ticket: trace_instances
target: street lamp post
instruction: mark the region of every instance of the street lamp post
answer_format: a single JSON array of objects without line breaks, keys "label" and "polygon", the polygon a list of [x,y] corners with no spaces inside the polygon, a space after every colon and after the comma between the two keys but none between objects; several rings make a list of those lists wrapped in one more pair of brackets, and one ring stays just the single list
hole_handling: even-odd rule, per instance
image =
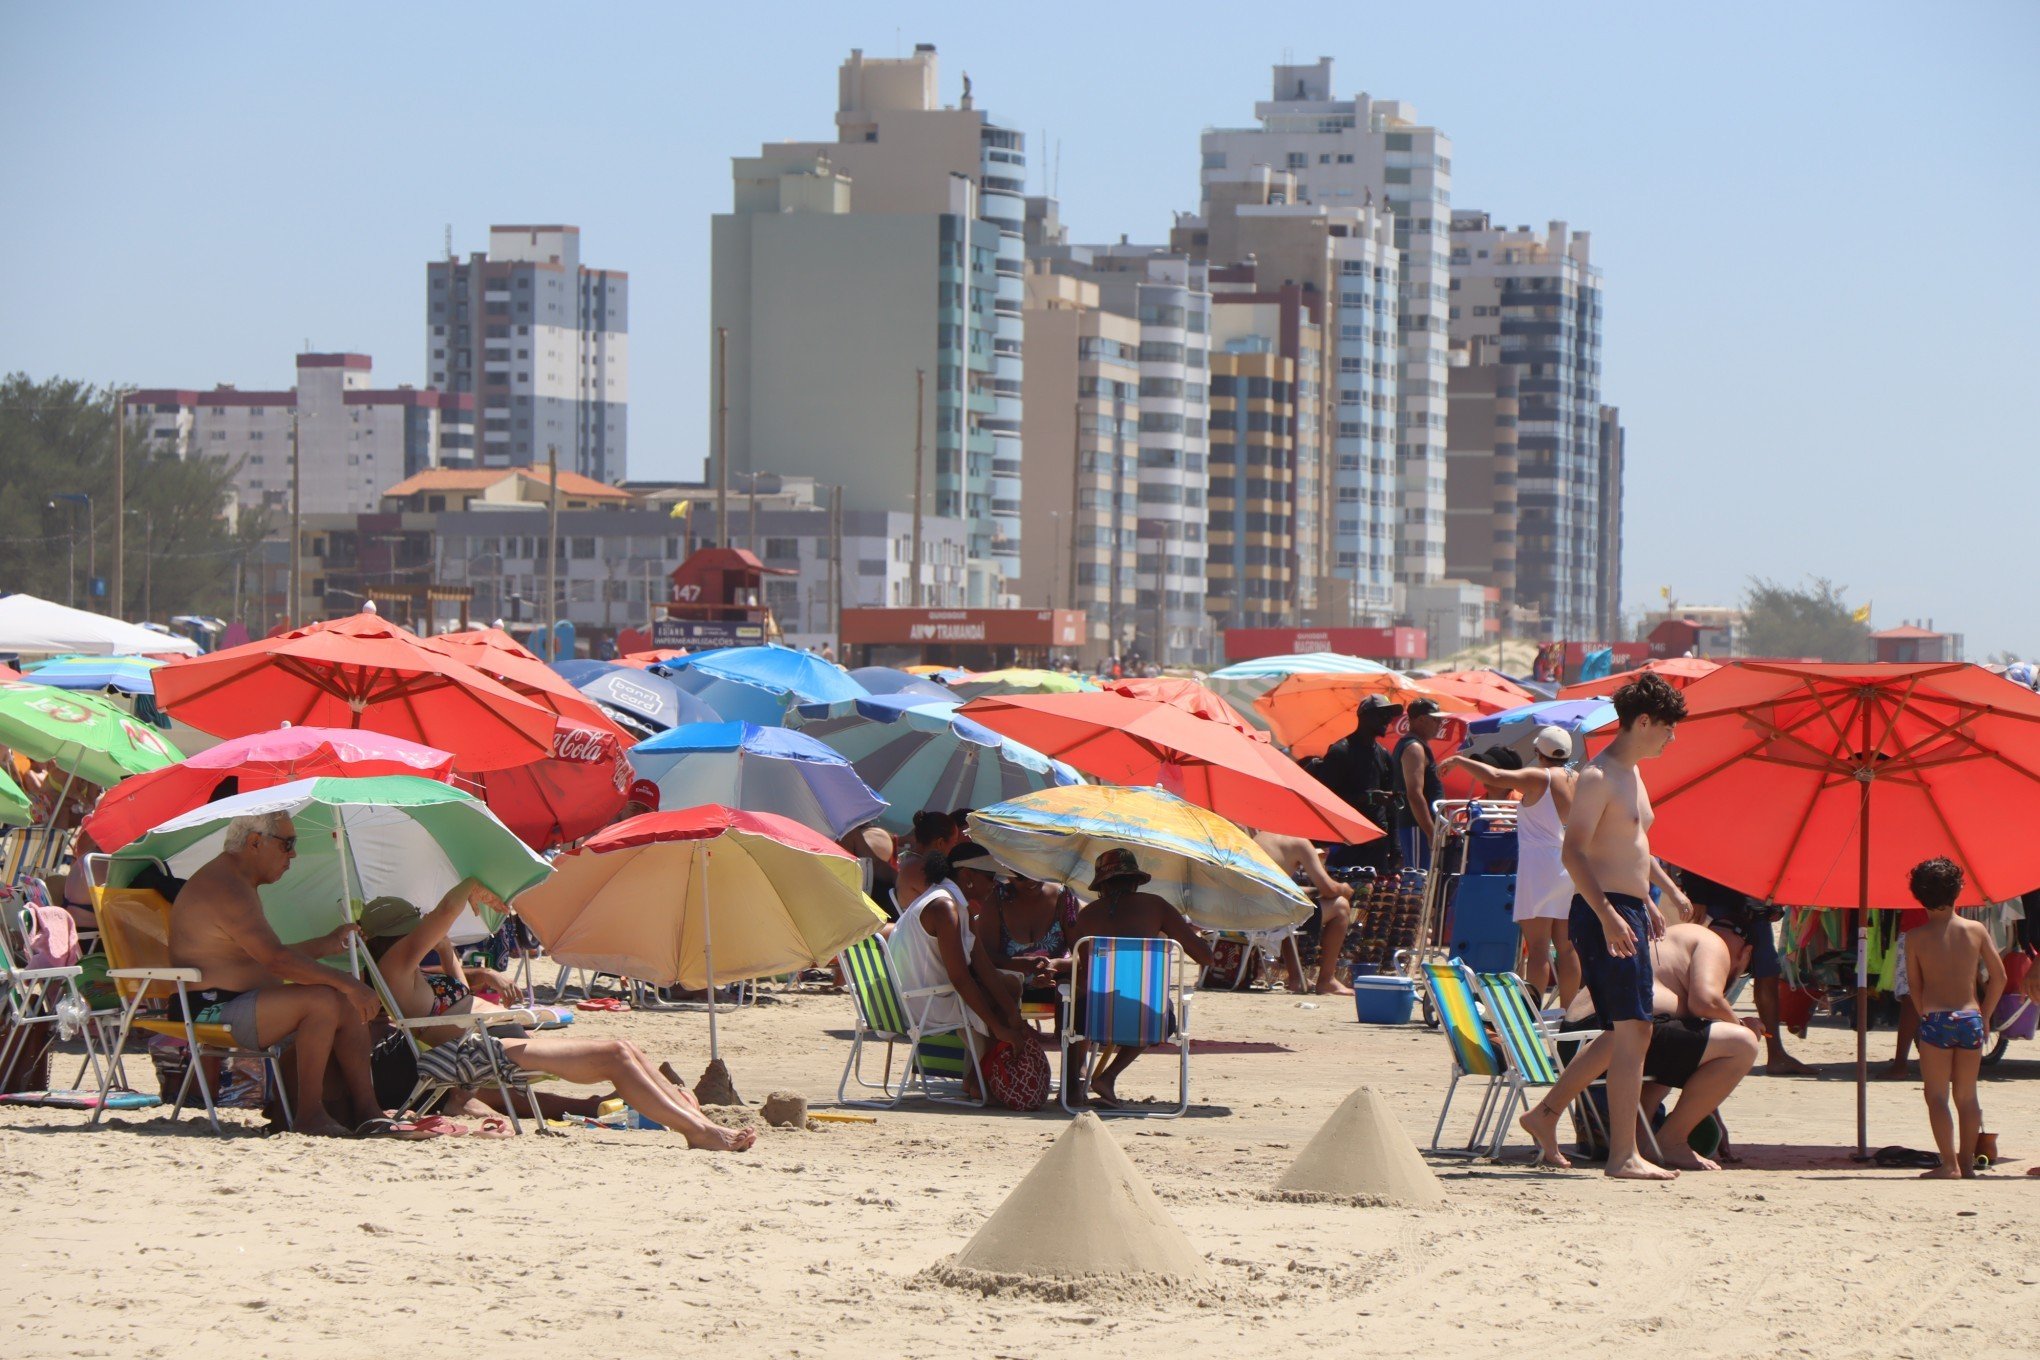
[{"label": "street lamp post", "polygon": [[[138,515],[143,519],[145,531],[144,584],[143,619],[153,618],[152,570],[153,554],[153,516],[150,510],[130,508],[124,512],[128,515]],[[124,600],[115,607],[124,610]]]}]

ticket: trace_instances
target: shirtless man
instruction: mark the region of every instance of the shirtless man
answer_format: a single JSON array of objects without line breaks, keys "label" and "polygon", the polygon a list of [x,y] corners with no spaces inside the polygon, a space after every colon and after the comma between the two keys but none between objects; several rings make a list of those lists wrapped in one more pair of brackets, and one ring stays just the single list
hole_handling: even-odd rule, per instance
[{"label": "shirtless man", "polygon": [[[1320,921],[1318,974],[1315,985],[1316,994],[1350,996],[1353,990],[1339,978],[1340,955],[1352,920],[1352,887],[1329,876],[1323,856],[1313,843],[1303,838],[1256,831],[1254,840],[1284,871],[1293,874],[1300,869],[1306,874],[1318,900]],[[1292,948],[1285,951],[1289,990],[1300,994],[1309,989],[1300,964],[1300,955]]]},{"label": "shirtless man", "polygon": [[1581,988],[1580,964],[1566,929],[1574,889],[1562,860],[1562,841],[1578,775],[1568,767],[1574,749],[1571,734],[1561,727],[1545,726],[1533,738],[1538,768],[1509,770],[1456,754],[1439,763],[1440,770],[1462,767],[1491,790],[1514,792],[1520,796],[1517,812],[1518,869],[1513,917],[1519,928],[1527,958],[1525,980],[1533,996],[1542,999],[1552,980],[1552,954],[1556,953],[1560,1006],[1570,1005]]},{"label": "shirtless man", "polygon": [[[1927,914],[1927,922],[1904,935],[1909,990],[1920,1015],[1918,1038],[1923,1091],[1941,1162],[1923,1178],[1950,1179],[1974,1177],[1981,1121],[1977,1082],[1982,1056],[1990,1044],[1989,1022],[2006,987],[2006,972],[1988,931],[1981,923],[1957,917],[1953,908],[1965,882],[1960,867],[1944,857],[1919,862],[1910,872],[1909,889]],[[1959,1123],[1959,1139],[1948,1109],[1951,1084]]]},{"label": "shirtless man", "polygon": [[[522,1071],[548,1074],[579,1084],[609,1086],[634,1108],[665,1128],[682,1134],[691,1148],[721,1151],[744,1151],[755,1143],[756,1130],[727,1128],[709,1121],[696,1098],[628,1040],[614,1037],[542,1034],[535,1036],[496,1034],[508,1059]],[[504,1009],[471,994],[453,999],[436,990],[421,964],[426,955],[444,946],[448,931],[471,902],[504,911],[501,901],[471,877],[453,887],[421,921],[414,909],[398,913],[409,918],[371,945],[394,1000],[405,1017],[424,1020],[438,1015],[484,1013]],[[418,1030],[419,1037],[430,1043],[451,1042],[470,1032],[468,1024]],[[475,1092],[486,1101],[489,1092]]]},{"label": "shirtless man", "polygon": [[[1736,1017],[1725,998],[1729,984],[1748,964],[1752,945],[1737,926],[1718,921],[1712,925],[1685,923],[1671,925],[1650,947],[1653,970],[1653,1018],[1642,1071],[1647,1079],[1640,1098],[1642,1107],[1654,1107],[1669,1087],[1681,1090],[1680,1098],[1657,1134],[1661,1152],[1670,1163],[1694,1170],[1717,1170],[1719,1165],[1691,1149],[1690,1136],[1748,1074],[1760,1052],[1761,1020]],[[1559,1117],[1610,1065],[1615,1035],[1605,1032],[1574,1056],[1557,1084],[1518,1121],[1539,1145],[1541,1163],[1563,1167],[1571,1165],[1559,1149],[1556,1134]],[[1568,1011],[1568,1021],[1586,1021],[1592,1014],[1592,1002],[1583,995]],[[1610,1124],[1616,1123],[1616,1105],[1610,1099]]]},{"label": "shirtless man", "polygon": [[[386,1114],[377,1104],[369,1065],[370,1039],[366,1023],[381,1011],[373,990],[354,977],[317,961],[344,951],[355,928],[351,923],[321,937],[285,945],[267,921],[257,889],[282,879],[295,856],[296,832],[287,813],[267,813],[233,818],[227,825],[223,852],[195,872],[182,889],[170,917],[169,953],[172,966],[199,969],[202,981],[188,992],[195,1020],[226,1026],[236,1044],[253,1050],[295,1038],[296,1068],[295,1129],[299,1133],[339,1136],[375,1129]],[[346,1089],[353,1124],[336,1122],[323,1103],[328,1060],[336,1061]]]},{"label": "shirtless man", "polygon": [[[1650,853],[1647,834],[1654,815],[1637,766],[1665,751],[1686,708],[1682,696],[1657,674],[1646,674],[1624,685],[1612,698],[1621,730],[1606,750],[1579,774],[1562,843],[1562,861],[1576,888],[1569,910],[1569,933],[1596,1016],[1612,1040],[1606,1076],[1610,1111],[1638,1109],[1654,1004],[1649,941],[1663,935],[1666,922],[1648,893],[1655,882],[1684,916],[1684,895]],[[1679,1174],[1649,1162],[1637,1153],[1634,1120],[1610,1118],[1610,1155],[1605,1174],[1619,1179],[1670,1180]]]},{"label": "shirtless man", "polygon": [[[1072,958],[1076,956],[1075,943],[1088,936],[1167,938],[1176,941],[1193,961],[1207,969],[1216,962],[1194,926],[1173,906],[1158,895],[1137,891],[1152,876],[1141,870],[1132,851],[1115,847],[1098,855],[1090,888],[1100,895],[1078,912],[1073,933]],[[1119,1047],[1106,1065],[1089,1078],[1088,1095],[1081,1084],[1071,1092],[1071,1104],[1092,1103],[1106,1109],[1120,1108],[1115,1083],[1142,1051],[1139,1047]],[[1085,1072],[1089,1045],[1078,1039],[1070,1044],[1071,1072]],[[1079,1033],[1083,1016],[1077,1016]]]}]

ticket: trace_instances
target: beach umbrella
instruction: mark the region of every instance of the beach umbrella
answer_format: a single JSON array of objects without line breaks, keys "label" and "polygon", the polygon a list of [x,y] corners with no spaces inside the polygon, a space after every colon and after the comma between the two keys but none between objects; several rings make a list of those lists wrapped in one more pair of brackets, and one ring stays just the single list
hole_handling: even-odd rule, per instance
[{"label": "beach umbrella", "polygon": [[1292,673],[1254,701],[1253,708],[1266,722],[1276,741],[1286,747],[1294,759],[1322,756],[1332,744],[1356,731],[1358,706],[1369,695],[1380,695],[1403,709],[1420,698],[1432,698],[1445,712],[1471,712],[1472,705],[1459,697],[1431,691],[1426,683],[1408,680],[1394,671],[1335,674]]},{"label": "beach umbrella", "polygon": [[641,670],[612,663],[578,661],[554,666],[586,697],[601,706],[610,717],[641,739],[686,723],[721,721],[721,714],[709,704],[682,690],[660,669]]},{"label": "beach umbrella", "polygon": [[1676,688],[1681,690],[1721,668],[1719,663],[1699,658],[1680,657],[1651,660],[1633,669],[1567,685],[1559,689],[1558,697],[1563,700],[1611,696],[1625,684],[1645,674],[1656,674]]},{"label": "beach umbrella", "polygon": [[158,701],[180,721],[225,738],[292,724],[353,728],[387,733],[451,752],[460,769],[478,771],[523,764],[550,751],[556,715],[464,663],[424,646],[420,638],[370,612],[317,624],[159,669],[155,674]]},{"label": "beach umbrella", "polygon": [[557,859],[555,875],[516,902],[518,913],[544,943],[548,957],[566,965],[634,978],[647,983],[709,990],[711,1059],[718,1057],[714,993],[719,984],[824,965],[849,945],[876,933],[886,918],[863,892],[860,862],[818,832],[778,815],[711,805],[640,815],[606,829]]},{"label": "beach umbrella", "polygon": [[788,708],[802,703],[833,702],[869,696],[869,692],[842,668],[811,653],[774,644],[714,649],[661,665],[657,672],[668,674],[680,688],[699,697],[726,719],[748,721],[763,726],[782,726]]},{"label": "beach umbrella", "polygon": [[234,780],[233,793],[246,793],[312,777],[366,777],[408,775],[445,783],[451,776],[452,757],[449,753],[387,734],[349,729],[292,727],[230,739],[166,767],[134,777],[105,793],[83,827],[100,850],[114,852],[154,827],[206,804],[225,780]]},{"label": "beach umbrella", "polygon": [[1265,657],[1234,663],[1210,673],[1205,680],[1207,686],[1257,726],[1266,727],[1265,719],[1253,710],[1254,701],[1277,685],[1283,679],[1292,674],[1341,674],[1386,672],[1392,668],[1364,659],[1326,651]]},{"label": "beach umbrella", "polygon": [[1760,900],[1855,910],[1858,945],[1857,1069],[1859,1153],[1867,1147],[1867,958],[1862,916],[1869,910],[1910,908],[1909,869],[1923,859],[1945,855],[1964,869],[1963,906],[2013,898],[2040,882],[2040,839],[2013,830],[2040,817],[2040,696],[1970,663],[1806,664],[1731,663],[1686,689],[1687,716],[1667,751],[1645,768],[1657,817],[1650,834],[1653,853]]},{"label": "beach umbrella", "polygon": [[[285,943],[318,937],[359,914],[360,905],[381,895],[397,895],[425,912],[463,879],[472,876],[505,901],[547,876],[548,866],[495,818],[480,800],[447,784],[411,775],[369,778],[315,778],[298,780],[208,803],[156,827],[113,855],[112,883],[125,886],[147,863],[160,863],[173,875],[185,879],[223,851],[226,828],[234,817],[280,812],[291,815],[298,837],[296,857],[282,880],[258,889],[268,921]],[[465,911],[455,927],[456,940],[485,938],[494,924]]]},{"label": "beach umbrella", "polygon": [[35,760],[51,762],[71,776],[108,788],[130,776],[160,769],[177,761],[182,753],[150,728],[101,695],[56,689],[27,680],[0,683],[0,744]]},{"label": "beach umbrella", "polygon": [[971,673],[948,681],[953,694],[965,700],[993,695],[1082,693],[1099,690],[1098,685],[1077,675],[1058,671],[1030,668],[1008,668],[986,672]]},{"label": "beach umbrella", "polygon": [[627,653],[614,658],[615,664],[637,669],[643,669],[656,664],[661,664],[687,657],[692,653],[686,648],[655,648],[649,650]]},{"label": "beach umbrella", "polygon": [[933,680],[894,668],[878,666],[854,668],[848,672],[850,678],[862,685],[872,696],[909,695],[940,701],[954,701],[959,697],[947,687]]},{"label": "beach umbrella", "polygon": [[1132,850],[1152,881],[1143,887],[1169,901],[1202,929],[1229,932],[1272,930],[1304,921],[1313,908],[1301,889],[1250,837],[1226,819],[1163,790],[1091,785],[1045,790],[974,811],[968,820],[970,836],[1016,872],[1041,881],[1064,884],[1089,899],[1092,867],[1100,853],[1117,847]]},{"label": "beach umbrella", "polygon": [[8,771],[0,768],[0,825],[17,826],[33,825],[34,820],[32,805],[25,792]]},{"label": "beach umbrella", "polygon": [[1559,726],[1578,738],[1610,728],[1617,720],[1612,704],[1600,699],[1542,701],[1474,718],[1468,722],[1464,746],[1469,755],[1504,747],[1516,751],[1532,769],[1535,765],[1533,741],[1538,731],[1545,726]]},{"label": "beach umbrella", "polygon": [[1234,727],[1260,740],[1267,740],[1267,734],[1245,715],[1205,685],[1191,678],[1166,676],[1151,678],[1129,678],[1102,682],[1103,689],[1132,697],[1162,702],[1202,717]]},{"label": "beach umbrella", "polygon": [[925,809],[973,808],[1007,800],[1038,789],[1082,783],[1078,772],[959,714],[957,702],[924,700],[910,695],[892,695],[797,707],[789,716],[789,725],[847,758],[860,776],[887,804],[877,819],[880,827],[897,836],[909,833],[915,812]]},{"label": "beach umbrella", "polygon": [[191,655],[200,652],[198,644],[188,638],[160,633],[107,615],[60,605],[22,592],[0,597],[0,653],[31,655],[53,654],[76,655]]},{"label": "beach umbrella", "polygon": [[1383,832],[1280,751],[1233,728],[1164,703],[1108,692],[990,697],[967,703],[960,713],[1104,782],[1133,786],[1159,785],[1242,825],[1264,831],[1355,844],[1379,838]]},{"label": "beach umbrella", "polygon": [[1436,695],[1450,695],[1468,703],[1476,714],[1487,715],[1535,702],[1548,696],[1537,693],[1500,672],[1491,670],[1445,672],[1423,678],[1421,684]]},{"label": "beach umbrella", "polygon": [[687,724],[641,743],[631,751],[631,763],[638,775],[659,785],[662,806],[676,808],[712,804],[783,816],[834,839],[880,815],[886,802],[860,777],[849,760],[813,737],[799,732],[741,722]]},{"label": "beach umbrella", "polygon": [[129,695],[154,695],[153,671],[166,663],[156,659],[136,656],[57,657],[40,665],[31,666],[29,674],[35,682],[62,689],[88,691],[112,690]]}]

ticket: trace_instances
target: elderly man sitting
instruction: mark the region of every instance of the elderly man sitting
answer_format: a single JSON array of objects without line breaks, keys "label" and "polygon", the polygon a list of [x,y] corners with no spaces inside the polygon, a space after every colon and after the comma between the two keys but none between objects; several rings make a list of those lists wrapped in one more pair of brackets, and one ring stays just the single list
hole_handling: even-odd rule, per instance
[{"label": "elderly man sitting", "polygon": [[[235,817],[227,826],[223,852],[196,871],[182,889],[170,917],[169,953],[172,965],[198,969],[202,980],[188,993],[194,1021],[225,1026],[237,1045],[253,1049],[295,1040],[296,1132],[333,1136],[388,1131],[386,1113],[377,1104],[369,1062],[371,1044],[367,1023],[381,1011],[374,991],[353,976],[317,961],[343,951],[355,928],[351,923],[318,938],[285,944],[267,921],[257,889],[282,879],[293,861],[297,836],[287,813]],[[351,1121],[334,1120],[324,1101],[328,1060],[338,1065]]]}]

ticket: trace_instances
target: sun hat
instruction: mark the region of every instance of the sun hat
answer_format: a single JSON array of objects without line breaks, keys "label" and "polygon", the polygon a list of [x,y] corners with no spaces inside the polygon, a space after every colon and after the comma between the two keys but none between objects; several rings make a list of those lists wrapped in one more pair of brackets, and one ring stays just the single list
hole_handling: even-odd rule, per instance
[{"label": "sun hat", "polygon": [[946,855],[951,870],[970,869],[996,876],[1000,867],[989,851],[975,841],[963,840],[950,849]]},{"label": "sun hat", "polygon": [[401,897],[386,895],[371,899],[360,911],[357,921],[361,935],[365,939],[408,935],[419,923],[423,916],[414,905]]},{"label": "sun hat", "polygon": [[1112,848],[1101,853],[1095,862],[1093,878],[1089,886],[1092,891],[1101,889],[1110,882],[1129,879],[1138,884],[1151,881],[1152,876],[1141,869],[1132,850],[1124,848]]}]

